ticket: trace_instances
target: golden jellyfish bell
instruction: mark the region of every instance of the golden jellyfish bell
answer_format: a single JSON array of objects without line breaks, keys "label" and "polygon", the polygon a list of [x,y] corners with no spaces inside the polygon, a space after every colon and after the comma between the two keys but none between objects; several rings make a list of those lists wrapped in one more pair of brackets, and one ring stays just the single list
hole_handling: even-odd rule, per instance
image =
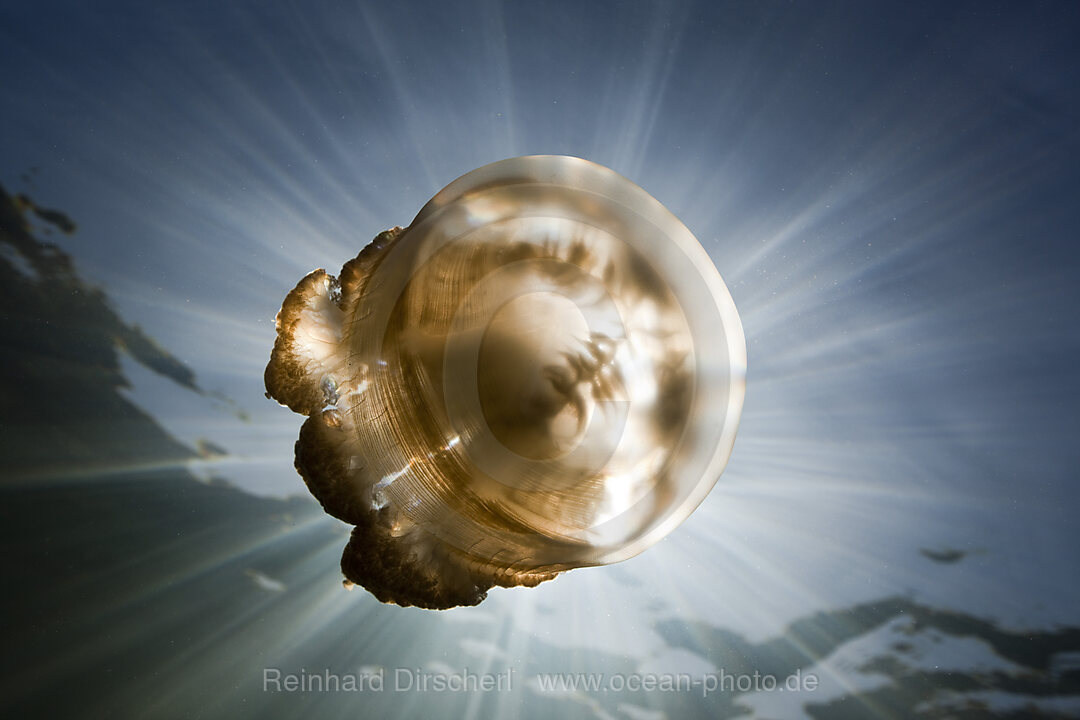
[{"label": "golden jellyfish bell", "polygon": [[347,582],[363,585],[382,601],[437,609],[479,603],[491,586],[532,586],[572,568],[613,563],[636,555],[672,531],[700,503],[720,476],[732,449],[744,395],[745,339],[734,303],[706,252],[683,224],[643,189],[607,168],[570,156],[531,156],[493,163],[456,179],[426,204],[409,227],[382,232],[334,277],[319,269],[305,277],[287,297],[277,319],[278,337],[265,376],[268,395],[308,417],[296,446],[296,467],[327,513],[355,526],[341,563]]}]

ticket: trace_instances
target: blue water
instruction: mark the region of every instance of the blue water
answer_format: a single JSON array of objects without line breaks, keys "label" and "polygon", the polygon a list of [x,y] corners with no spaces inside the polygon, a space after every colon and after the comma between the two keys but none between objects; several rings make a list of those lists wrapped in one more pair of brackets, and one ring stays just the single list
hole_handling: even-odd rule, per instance
[{"label": "blue water", "polygon": [[[0,491],[9,588],[1,603],[11,625],[0,687],[0,714],[157,717],[784,717],[1068,717],[1080,715],[1080,553],[1076,535],[1078,238],[1080,177],[1079,10],[1071,4],[481,3],[40,3],[0,7],[1,294]],[[611,167],[642,186],[681,218],[707,249],[738,305],[749,344],[748,398],[731,462],[713,493],[678,531],[639,557],[612,567],[575,571],[535,589],[495,590],[482,606],[439,613],[383,606],[361,590],[343,591],[337,563],[347,528],[323,515],[291,467],[299,418],[263,397],[262,378],[281,298],[311,268],[337,269],[379,231],[408,222],[430,196],[457,176],[494,160],[532,153],[575,154]],[[279,690],[275,677],[367,678],[366,691]],[[798,681],[786,692],[736,683],[755,674]]]}]

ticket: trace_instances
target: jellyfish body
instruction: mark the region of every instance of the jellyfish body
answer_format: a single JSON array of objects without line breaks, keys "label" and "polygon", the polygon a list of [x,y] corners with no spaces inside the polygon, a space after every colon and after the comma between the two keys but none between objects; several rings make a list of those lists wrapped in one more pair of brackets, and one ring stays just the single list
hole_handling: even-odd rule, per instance
[{"label": "jellyfish body", "polygon": [[730,455],[744,395],[745,341],[734,303],[708,256],[685,226],[645,191],[612,171],[576,157],[534,156],[495,162],[457,179],[429,201],[409,226],[382,232],[335,276],[316,269],[289,293],[277,318],[277,340],[265,374],[268,395],[307,417],[296,445],[296,467],[325,511],[355,527],[340,563],[344,576],[386,602],[437,609],[479,603],[492,586],[533,586],[568,569],[623,561],[658,541],[689,515],[714,485]]}]

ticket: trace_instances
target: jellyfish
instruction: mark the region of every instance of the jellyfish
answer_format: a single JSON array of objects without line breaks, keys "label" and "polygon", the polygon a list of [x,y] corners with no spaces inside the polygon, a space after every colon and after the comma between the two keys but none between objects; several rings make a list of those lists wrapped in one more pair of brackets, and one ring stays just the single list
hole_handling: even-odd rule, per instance
[{"label": "jellyfish", "polygon": [[731,454],[744,396],[746,359],[744,332],[733,300],[708,255],[685,225],[647,192],[612,170],[577,157],[531,156],[499,161],[465,174],[435,195],[409,225],[381,232],[334,276],[318,268],[288,293],[276,320],[277,337],[265,374],[267,396],[307,417],[295,446],[295,467],[326,513],[354,527],[340,562],[346,587],[361,585],[382,602],[436,609],[479,604],[493,587],[535,586],[571,569],[609,564],[635,556],[668,534],[699,505],[717,481]]}]

